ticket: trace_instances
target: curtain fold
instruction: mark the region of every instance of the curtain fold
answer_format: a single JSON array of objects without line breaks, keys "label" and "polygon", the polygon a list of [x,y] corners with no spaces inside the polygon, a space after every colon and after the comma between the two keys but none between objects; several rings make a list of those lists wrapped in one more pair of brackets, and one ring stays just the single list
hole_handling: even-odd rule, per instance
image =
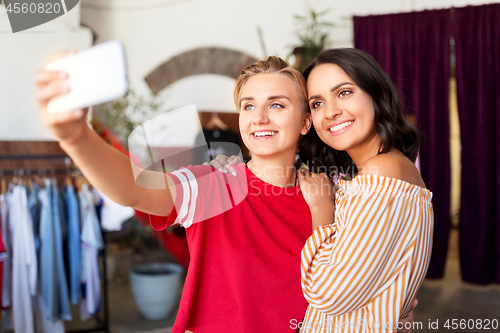
[{"label": "curtain fold", "polygon": [[409,112],[416,115],[419,129],[422,134],[422,142],[420,152],[421,173],[426,185],[433,193],[433,201],[435,217],[434,242],[430,265],[427,275],[430,278],[443,278],[450,228],[450,163],[449,140],[449,65],[450,52],[449,47],[451,25],[450,10],[430,10],[426,11],[361,17],[354,16],[354,37],[355,47],[371,54],[395,82],[402,93]]},{"label": "curtain fold", "polygon": [[462,277],[464,281],[480,284],[500,283],[500,106],[500,4],[458,8],[454,12],[454,33],[456,56],[457,95],[462,141],[462,191],[460,217],[460,256]]}]

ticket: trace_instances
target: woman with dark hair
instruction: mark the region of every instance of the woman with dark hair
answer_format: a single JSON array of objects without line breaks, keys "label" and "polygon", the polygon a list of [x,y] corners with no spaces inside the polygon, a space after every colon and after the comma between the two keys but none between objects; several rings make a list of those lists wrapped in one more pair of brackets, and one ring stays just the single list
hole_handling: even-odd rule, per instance
[{"label": "woman with dark hair", "polygon": [[[314,332],[395,332],[398,327],[398,319],[406,315],[427,271],[432,245],[433,222],[432,193],[427,189],[414,163],[420,143],[419,134],[404,117],[403,106],[396,87],[371,56],[358,49],[333,49],[322,52],[305,70],[313,128],[300,142],[300,158],[309,163],[313,172],[326,170],[350,175],[353,180],[339,179],[334,204],[328,190],[316,191],[325,188],[319,177],[299,172],[299,179],[303,195],[312,212],[314,232],[308,239],[302,251],[302,288],[309,305],[301,331]],[[335,214],[314,214],[314,211],[330,211],[335,204]]]},{"label": "woman with dark hair", "polygon": [[[307,80],[312,70],[319,65],[329,63],[338,65],[356,84],[372,98],[375,117],[375,129],[381,140],[381,153],[387,153],[394,147],[408,157],[414,163],[416,159],[420,144],[420,137],[419,133],[406,118],[403,104],[399,96],[399,92],[392,81],[369,54],[361,50],[345,48],[328,50],[320,54],[304,71],[304,75]],[[310,130],[307,135],[303,136],[299,142],[299,153],[302,161],[307,161],[312,169],[330,168],[334,167],[344,174],[357,174],[357,167],[353,163],[352,159],[346,151],[337,151],[321,140],[315,130]]]}]

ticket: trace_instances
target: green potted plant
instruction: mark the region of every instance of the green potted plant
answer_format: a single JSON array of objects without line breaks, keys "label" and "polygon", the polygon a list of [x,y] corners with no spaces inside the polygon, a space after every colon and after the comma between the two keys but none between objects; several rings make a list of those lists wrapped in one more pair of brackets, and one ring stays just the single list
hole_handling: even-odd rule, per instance
[{"label": "green potted plant", "polygon": [[92,116],[91,124],[98,133],[101,129],[101,124],[115,135],[126,148],[128,144],[128,137],[133,130],[158,113],[164,104],[159,97],[150,92],[149,96],[140,95],[130,89],[125,96],[115,101],[99,105],[95,110]]},{"label": "green potted plant", "polygon": [[330,11],[328,9],[321,12],[317,12],[311,9],[308,14],[303,16],[295,15],[296,22],[300,27],[296,30],[296,34],[300,42],[299,46],[295,47],[291,54],[295,55],[295,62],[294,66],[303,71],[308,64],[322,51],[323,51],[330,42],[329,37],[330,32],[334,24],[330,22],[323,21],[320,19]]}]

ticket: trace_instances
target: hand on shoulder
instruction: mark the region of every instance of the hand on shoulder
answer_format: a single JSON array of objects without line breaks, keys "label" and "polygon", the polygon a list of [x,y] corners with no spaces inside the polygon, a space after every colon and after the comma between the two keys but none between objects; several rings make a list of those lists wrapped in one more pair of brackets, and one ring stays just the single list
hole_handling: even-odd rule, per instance
[{"label": "hand on shoulder", "polygon": [[367,160],[364,165],[358,168],[359,174],[365,174],[378,175],[402,180],[421,187],[426,188],[425,184],[422,179],[420,174],[414,163],[411,162],[406,156],[396,149],[392,149],[390,152],[374,156]]}]

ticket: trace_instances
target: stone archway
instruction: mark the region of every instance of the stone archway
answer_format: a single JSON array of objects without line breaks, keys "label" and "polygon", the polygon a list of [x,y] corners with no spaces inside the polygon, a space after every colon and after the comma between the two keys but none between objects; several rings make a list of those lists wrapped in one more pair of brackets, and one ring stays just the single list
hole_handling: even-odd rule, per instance
[{"label": "stone archway", "polygon": [[192,50],[182,53],[171,58],[158,66],[144,78],[154,94],[158,94],[162,90],[176,81],[186,77],[201,74],[217,74],[237,79],[243,68],[258,61],[258,59],[247,54],[237,51],[223,48],[213,47],[205,47]]}]

